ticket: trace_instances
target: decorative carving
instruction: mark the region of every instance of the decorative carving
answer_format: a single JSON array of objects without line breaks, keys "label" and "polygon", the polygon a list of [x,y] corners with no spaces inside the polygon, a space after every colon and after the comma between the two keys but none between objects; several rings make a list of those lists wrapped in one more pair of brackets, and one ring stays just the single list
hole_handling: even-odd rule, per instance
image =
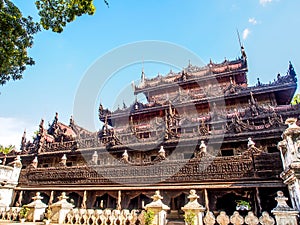
[{"label": "decorative carving", "polygon": [[244,219],[243,218],[239,213],[240,212],[235,211],[231,217],[230,218],[230,222],[234,225],[242,225],[244,223]]},{"label": "decorative carving", "polygon": [[252,211],[250,211],[245,218],[245,223],[248,225],[257,225],[259,222],[258,218],[256,217]]},{"label": "decorative carving", "polygon": [[226,88],[225,87],[223,91],[225,95],[231,94],[235,94],[240,92],[245,89],[245,88],[240,85],[238,85],[234,83],[232,77],[230,77],[230,82]]},{"label": "decorative carving", "polygon": [[252,138],[249,137],[248,140],[248,145],[247,143],[248,148],[246,152],[243,154],[249,154],[249,155],[253,154],[257,154],[263,152],[255,146],[255,142],[252,141]]},{"label": "decorative carving", "polygon": [[122,157],[121,162],[125,163],[129,163],[129,157],[126,149],[122,155]]},{"label": "decorative carving", "polygon": [[65,153],[62,157],[60,163],[59,161],[59,166],[64,167],[66,167],[67,158]]},{"label": "decorative carving", "polygon": [[236,112],[235,115],[232,119],[231,124],[227,124],[226,127],[227,132],[240,133],[244,131],[247,131],[248,129],[248,125],[242,121],[238,114]]},{"label": "decorative carving", "polygon": [[162,146],[161,145],[159,152],[158,150],[158,155],[156,157],[153,162],[159,162],[167,159],[165,153],[164,147]]},{"label": "decorative carving", "polygon": [[204,224],[207,225],[214,225],[216,221],[215,217],[212,212],[208,211],[203,219]]},{"label": "decorative carving", "polygon": [[212,157],[212,155],[208,153],[207,152],[207,147],[204,142],[205,141],[201,141],[201,143],[199,147],[199,151],[196,151],[195,154],[195,158],[199,159],[200,158],[205,157],[203,156],[208,157]]},{"label": "decorative carving", "polygon": [[208,125],[206,126],[203,118],[201,121],[201,123],[198,127],[198,131],[201,136],[205,136],[209,135],[209,127]]},{"label": "decorative carving", "polygon": [[180,117],[176,115],[175,108],[173,112],[172,108],[170,103],[169,105],[169,108],[165,110],[165,139],[167,140],[171,138],[177,138],[178,136],[179,135],[175,132],[174,132],[173,128],[179,125]]},{"label": "decorative carving", "polygon": [[263,225],[273,225],[275,224],[275,220],[270,216],[268,212],[265,211],[261,214],[263,215],[259,218],[259,222]]},{"label": "decorative carving", "polygon": [[36,169],[38,165],[38,160],[36,156],[31,163],[27,168],[28,171],[35,169]]},{"label": "decorative carving", "polygon": [[219,215],[217,217],[217,222],[221,225],[228,225],[230,221],[228,216],[227,216],[225,211],[221,211]]}]

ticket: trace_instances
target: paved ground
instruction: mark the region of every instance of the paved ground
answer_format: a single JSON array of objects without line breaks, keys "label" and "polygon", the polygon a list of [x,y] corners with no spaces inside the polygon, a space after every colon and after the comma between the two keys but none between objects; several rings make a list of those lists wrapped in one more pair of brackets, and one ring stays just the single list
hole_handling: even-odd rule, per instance
[{"label": "paved ground", "polygon": [[[17,222],[6,221],[0,220],[0,225],[42,225],[45,223],[41,222],[34,222],[36,223],[31,222],[27,222],[23,223]],[[53,224],[51,223],[51,225],[55,225]]]}]

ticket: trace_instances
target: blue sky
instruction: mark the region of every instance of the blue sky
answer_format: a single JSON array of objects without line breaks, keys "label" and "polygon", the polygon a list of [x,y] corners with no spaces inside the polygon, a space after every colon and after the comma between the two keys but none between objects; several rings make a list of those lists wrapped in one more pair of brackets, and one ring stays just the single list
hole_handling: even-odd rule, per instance
[{"label": "blue sky", "polygon": [[[289,61],[293,62],[296,72],[300,72],[300,44],[299,40],[300,32],[300,18],[299,13],[300,1],[294,0],[221,0],[202,1],[196,0],[183,1],[175,0],[151,1],[142,1],[130,0],[122,1],[110,0],[110,8],[106,7],[102,0],[95,0],[96,10],[95,16],[83,16],[67,26],[62,34],[57,34],[45,30],[36,35],[34,45],[29,54],[36,60],[36,65],[28,68],[22,80],[8,83],[0,88],[0,144],[14,144],[18,146],[23,132],[26,127],[29,138],[32,132],[37,129],[40,119],[44,118],[46,122],[51,122],[56,112],[59,112],[59,119],[67,124],[73,112],[74,99],[81,80],[89,68],[97,59],[113,49],[134,42],[148,40],[154,40],[170,42],[188,49],[197,54],[206,64],[211,59],[216,62],[221,62],[225,58],[234,59],[240,55],[236,29],[238,28],[248,56],[249,71],[248,76],[249,83],[254,85],[258,76],[262,82],[267,83],[275,78],[278,71],[282,74],[286,73]],[[142,63],[117,72],[108,87],[102,91],[97,102],[101,100],[106,107],[116,105],[115,100],[121,88],[130,86],[130,81],[139,79]],[[20,7],[24,15],[30,15],[38,19],[33,0],[14,0],[13,2]],[[170,68],[148,63],[144,63],[145,72],[148,77],[166,73]],[[95,116],[95,127],[101,127],[97,122],[97,106],[93,109]],[[141,52],[141,62],[144,57]],[[103,76],[99,70],[99,76]]]}]

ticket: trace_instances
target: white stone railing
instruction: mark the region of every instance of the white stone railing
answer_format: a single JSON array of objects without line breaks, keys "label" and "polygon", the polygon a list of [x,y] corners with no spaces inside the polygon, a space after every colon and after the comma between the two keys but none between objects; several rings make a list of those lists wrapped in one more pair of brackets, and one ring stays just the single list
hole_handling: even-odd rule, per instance
[{"label": "white stone railing", "polygon": [[141,224],[143,219],[142,214],[138,210],[134,210],[130,211],[125,209],[121,210],[113,210],[107,209],[103,210],[97,209],[73,209],[66,215],[65,224],[88,225],[118,225],[137,224]]},{"label": "white stone railing", "polygon": [[[137,210],[132,210],[130,211],[125,209],[121,210],[116,210],[106,209],[102,210],[98,209],[79,209],[75,208],[67,214],[65,219],[64,224],[85,225],[112,225],[143,224],[143,214]],[[20,207],[9,207],[7,208],[0,208],[0,221],[9,221],[11,222],[15,221],[19,221],[20,217],[19,213],[21,209]]]},{"label": "white stone railing", "polygon": [[274,218],[270,216],[268,212],[264,212],[263,211],[262,216],[258,217],[254,215],[254,213],[250,211],[245,217],[242,216],[236,211],[230,216],[225,213],[227,212],[221,211],[218,216],[217,215],[216,218],[212,212],[207,212],[204,217],[202,222],[206,225],[216,225],[214,224],[223,225],[227,225],[230,223],[233,225],[240,225],[244,224],[251,225],[259,225],[257,224],[266,225],[272,225],[276,224]]},{"label": "white stone railing", "polygon": [[8,221],[18,221],[19,219],[19,213],[21,209],[20,207],[9,207],[5,208],[0,208],[0,222],[1,220]]}]

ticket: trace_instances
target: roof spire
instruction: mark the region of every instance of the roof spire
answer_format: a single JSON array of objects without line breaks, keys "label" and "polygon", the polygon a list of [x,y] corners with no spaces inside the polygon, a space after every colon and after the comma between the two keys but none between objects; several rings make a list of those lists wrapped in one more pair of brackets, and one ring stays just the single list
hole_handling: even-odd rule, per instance
[{"label": "roof spire", "polygon": [[241,42],[239,31],[237,28],[238,41],[239,41],[240,48],[244,47],[243,46]]},{"label": "roof spire", "polygon": [[142,69],[141,80],[142,85],[143,84],[145,80],[144,66],[144,57],[142,60]]},{"label": "roof spire", "polygon": [[238,29],[237,30],[238,39],[241,51],[243,61],[244,60],[248,59],[247,58],[245,50],[240,38],[240,35]]},{"label": "roof spire", "polygon": [[23,136],[22,137],[26,138],[26,129],[24,129]]},{"label": "roof spire", "polygon": [[297,76],[293,66],[290,60],[289,62],[289,66],[288,75],[290,75],[293,79],[296,83],[297,78],[296,80],[296,76]]}]

